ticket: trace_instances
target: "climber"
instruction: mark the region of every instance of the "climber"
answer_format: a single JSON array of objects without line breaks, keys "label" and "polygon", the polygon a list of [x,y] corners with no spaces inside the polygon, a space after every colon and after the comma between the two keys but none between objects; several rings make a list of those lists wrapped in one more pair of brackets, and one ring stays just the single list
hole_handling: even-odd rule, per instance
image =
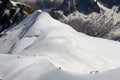
[{"label": "climber", "polygon": [[61,67],[58,68],[61,69]]},{"label": "climber", "polygon": [[95,73],[98,73],[100,71],[96,70]]}]

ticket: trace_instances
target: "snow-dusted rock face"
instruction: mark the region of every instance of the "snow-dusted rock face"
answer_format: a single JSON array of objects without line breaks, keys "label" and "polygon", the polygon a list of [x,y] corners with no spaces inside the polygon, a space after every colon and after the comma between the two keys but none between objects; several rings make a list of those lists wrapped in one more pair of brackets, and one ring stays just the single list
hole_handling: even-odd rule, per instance
[{"label": "snow-dusted rock face", "polygon": [[120,13],[116,13],[112,11],[108,11],[107,13],[107,10],[104,14],[100,13],[102,14],[93,13],[88,15],[83,15],[85,14],[80,13],[77,11],[73,13],[66,17],[63,18],[65,19],[61,19],[61,21],[66,23],[72,26],[73,26],[74,29],[80,32],[82,32],[86,34],[91,36],[100,37],[108,39],[116,40],[120,41],[119,36],[120,38],[120,34],[118,32],[120,24]]},{"label": "snow-dusted rock face", "polygon": [[119,58],[120,56],[118,55],[120,51],[120,43],[112,41],[90,37],[84,34],[77,32],[71,27],[58,21],[54,19],[47,13],[39,11],[36,11],[36,12],[30,15],[18,25],[12,28],[5,33],[0,39],[0,53],[5,54],[9,54],[27,56],[43,56],[48,57],[51,61],[51,62],[57,66],[61,66],[63,69],[77,72],[84,73],[88,73],[95,70],[99,71],[99,72],[108,70],[116,68],[120,66],[119,63]]},{"label": "snow-dusted rock face", "polygon": [[[114,5],[111,9],[109,9],[103,6],[104,4],[104,0],[103,2],[95,1],[97,0],[91,1],[93,0],[88,1],[78,0],[78,2],[76,2],[72,0],[74,2],[70,2],[70,0],[66,0],[66,4],[65,6],[65,2],[62,4],[58,11],[56,10],[51,12],[50,14],[55,18],[65,23],[66,23],[71,26],[76,30],[80,32],[82,32],[86,34],[91,36],[100,37],[108,39],[116,40],[120,41],[120,34],[118,32],[120,24],[119,25],[120,21],[119,5],[115,5],[118,4],[119,4],[119,0],[117,4],[117,1],[113,4],[113,1],[107,1],[112,3],[109,4],[108,2],[108,5]],[[105,4],[107,4],[106,2]],[[69,6],[66,6],[67,5]]]},{"label": "snow-dusted rock face", "polygon": [[[71,3],[72,6],[68,6],[73,8],[68,9],[70,8],[66,9],[64,8],[57,11],[56,10],[50,13],[53,17],[65,23],[66,23],[71,26],[76,30],[80,32],[82,32],[86,34],[91,36],[100,37],[108,39],[116,40],[120,41],[120,34],[118,32],[120,24],[119,25],[120,21],[120,13],[118,12],[119,10],[119,6],[113,6],[113,8],[111,9],[109,9],[103,6],[102,3],[93,1],[94,4],[91,4],[91,7],[90,6],[90,4],[88,7],[88,9],[90,8],[93,9],[90,11],[93,13],[90,13],[90,12],[87,8],[86,5],[88,5],[87,3],[85,4],[83,4],[84,7],[82,7],[83,8],[83,12],[82,9],[79,10],[79,7],[75,6],[75,4],[78,5],[76,4],[78,3],[73,4]],[[62,9],[69,10],[69,15],[64,15],[65,13],[66,12]],[[85,11],[88,11],[89,13],[90,14],[86,14],[88,13]],[[82,5],[81,4],[80,7],[81,8]],[[111,2],[110,0],[109,2]],[[94,8],[95,6],[95,10]],[[99,11],[96,11],[97,10]]]},{"label": "snow-dusted rock face", "polygon": [[27,6],[27,5],[17,2],[16,2],[9,0],[1,0],[0,3],[0,33],[6,29],[8,28],[15,23],[17,23],[21,21],[21,20],[27,16],[30,11],[30,7]]},{"label": "snow-dusted rock face", "polygon": [[119,0],[110,0],[112,1],[106,0],[63,0],[65,1],[57,0],[37,0],[36,2],[32,0],[33,2],[37,4],[39,8],[50,13],[50,15],[56,19],[57,19],[65,23],[66,23],[71,26],[75,29],[80,32],[82,32],[91,36],[100,37],[104,38],[109,39],[120,41],[120,34],[118,32],[119,28],[120,16],[119,10],[120,8],[119,4]]}]

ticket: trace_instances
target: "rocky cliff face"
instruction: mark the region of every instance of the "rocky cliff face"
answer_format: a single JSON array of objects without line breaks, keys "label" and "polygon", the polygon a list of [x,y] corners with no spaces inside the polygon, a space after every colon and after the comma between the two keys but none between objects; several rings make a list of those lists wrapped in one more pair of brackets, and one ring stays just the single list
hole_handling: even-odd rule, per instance
[{"label": "rocky cliff face", "polygon": [[27,5],[19,3],[20,2],[15,2],[8,0],[1,0],[0,3],[0,32],[1,32],[8,28],[15,23],[17,23],[22,20],[22,19],[28,15],[30,9]]}]

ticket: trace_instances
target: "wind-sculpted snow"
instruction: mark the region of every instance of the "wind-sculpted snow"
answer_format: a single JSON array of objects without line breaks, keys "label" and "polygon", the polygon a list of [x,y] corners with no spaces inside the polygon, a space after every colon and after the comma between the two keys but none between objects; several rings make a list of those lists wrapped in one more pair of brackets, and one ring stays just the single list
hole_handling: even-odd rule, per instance
[{"label": "wind-sculpted snow", "polygon": [[27,56],[44,56],[49,58],[54,65],[62,67],[62,69],[63,69],[75,72],[84,73],[89,73],[92,71],[99,71],[99,72],[108,70],[112,69],[117,68],[120,66],[119,62],[120,58],[119,60],[120,54],[119,56],[120,50],[120,43],[108,40],[101,39],[87,36],[87,35],[77,32],[71,27],[54,19],[47,13],[39,11],[36,11],[36,12],[32,14],[29,16],[18,25],[7,31],[1,39],[0,37],[0,53],[5,54],[9,54]]},{"label": "wind-sculpted snow", "polygon": [[120,75],[120,69],[113,70],[101,73],[85,74],[75,73],[68,71],[62,69],[62,67],[60,70],[59,66],[56,66],[52,64],[50,60],[46,57],[30,57],[14,56],[10,55],[0,54],[0,80],[119,80],[120,78],[119,73]]}]

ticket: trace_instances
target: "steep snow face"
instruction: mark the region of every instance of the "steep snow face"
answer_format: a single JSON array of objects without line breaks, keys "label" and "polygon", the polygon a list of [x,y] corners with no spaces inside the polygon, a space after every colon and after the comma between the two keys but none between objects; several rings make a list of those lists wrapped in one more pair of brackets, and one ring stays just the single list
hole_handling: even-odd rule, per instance
[{"label": "steep snow face", "polygon": [[27,17],[27,18],[18,25],[11,29],[6,32],[2,38],[0,38],[0,53],[7,54],[12,54],[26,56],[44,56],[49,58],[50,60],[54,65],[62,67],[63,69],[77,72],[84,73],[88,73],[91,71],[96,71],[94,70],[103,71],[119,67],[120,66],[119,62],[120,58],[119,60],[120,54],[119,56],[120,50],[120,43],[112,41],[90,37],[84,34],[76,32],[73,28],[54,19],[50,17],[51,16],[47,13],[39,11],[36,11],[36,12]]}]

